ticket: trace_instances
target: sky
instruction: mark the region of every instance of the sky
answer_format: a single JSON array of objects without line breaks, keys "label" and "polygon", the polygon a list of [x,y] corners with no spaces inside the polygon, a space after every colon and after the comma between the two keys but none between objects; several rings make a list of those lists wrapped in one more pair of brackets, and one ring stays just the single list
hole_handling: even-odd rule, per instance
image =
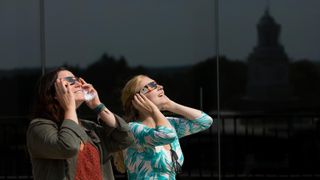
[{"label": "sky", "polygon": [[[162,66],[177,66],[194,64],[216,55],[215,38],[215,13],[214,0],[121,0],[99,0],[95,1],[79,0],[57,0],[53,1],[45,1],[45,24],[46,62],[47,66],[58,66],[66,63],[83,67],[95,62],[104,52],[117,58],[124,56],[131,67],[139,65],[157,67]],[[320,61],[320,21],[319,0],[219,0],[219,53],[233,59],[245,60],[256,44],[257,40],[256,25],[269,4],[270,13],[282,28],[280,40],[290,58],[295,59],[307,58]],[[9,69],[17,67],[40,67],[40,48],[39,1],[31,0],[0,0],[0,21],[2,25],[0,29],[0,54],[1,58],[0,69]]]}]

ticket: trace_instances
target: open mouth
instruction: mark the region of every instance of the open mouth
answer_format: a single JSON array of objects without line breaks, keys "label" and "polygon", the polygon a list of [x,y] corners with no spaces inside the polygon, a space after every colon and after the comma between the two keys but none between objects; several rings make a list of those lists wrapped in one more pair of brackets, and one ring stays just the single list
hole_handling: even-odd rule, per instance
[{"label": "open mouth", "polygon": [[73,93],[77,93],[81,92],[82,94],[82,90],[81,89],[76,91]]}]

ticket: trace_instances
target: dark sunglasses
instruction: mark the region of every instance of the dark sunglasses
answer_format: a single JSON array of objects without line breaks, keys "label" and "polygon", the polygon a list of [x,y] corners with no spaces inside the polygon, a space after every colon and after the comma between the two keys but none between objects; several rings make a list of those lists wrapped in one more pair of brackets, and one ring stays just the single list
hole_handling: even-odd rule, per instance
[{"label": "dark sunglasses", "polygon": [[149,83],[143,87],[140,91],[142,94],[146,94],[152,91],[158,87],[158,84],[154,81],[153,81]]},{"label": "dark sunglasses", "polygon": [[69,77],[65,77],[64,80],[66,80],[70,85],[74,85],[76,82],[80,82],[78,77],[74,77],[70,76]]},{"label": "dark sunglasses", "polygon": [[173,165],[173,167],[172,167],[176,174],[181,174],[182,172],[182,167],[178,161],[178,157],[176,152],[171,148],[170,150],[171,154],[172,161]]}]

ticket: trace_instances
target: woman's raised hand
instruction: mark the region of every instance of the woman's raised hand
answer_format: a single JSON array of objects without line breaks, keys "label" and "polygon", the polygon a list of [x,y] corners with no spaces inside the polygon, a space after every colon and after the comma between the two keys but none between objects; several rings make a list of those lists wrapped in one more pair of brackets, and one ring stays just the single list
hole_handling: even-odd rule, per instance
[{"label": "woman's raised hand", "polygon": [[82,85],[81,84],[82,89],[93,96],[93,98],[89,100],[86,101],[86,105],[87,104],[89,108],[93,109],[94,108],[101,103],[101,102],[98,95],[97,91],[95,89],[92,84],[87,83],[84,79],[80,78],[79,79],[79,80]]},{"label": "woman's raised hand", "polygon": [[56,98],[60,104],[62,108],[66,111],[75,110],[76,108],[75,100],[74,95],[74,94],[71,90],[69,83],[62,79],[57,79],[55,83],[56,97]]},{"label": "woman's raised hand", "polygon": [[137,93],[134,95],[134,99],[132,101],[134,107],[139,111],[141,111],[150,115],[152,115],[157,111],[159,111],[158,107],[152,102],[144,95],[139,93]]},{"label": "woman's raised hand", "polygon": [[167,111],[172,111],[173,107],[174,109],[175,102],[170,99],[165,95],[163,95],[164,100],[165,99],[162,104],[158,105],[160,106],[160,110]]}]

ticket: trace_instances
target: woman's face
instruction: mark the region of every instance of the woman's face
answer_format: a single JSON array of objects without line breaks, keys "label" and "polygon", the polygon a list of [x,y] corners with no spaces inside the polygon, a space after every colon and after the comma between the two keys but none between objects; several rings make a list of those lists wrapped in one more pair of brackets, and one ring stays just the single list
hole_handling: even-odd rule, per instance
[{"label": "woman's face", "polygon": [[148,77],[142,77],[142,78],[138,87],[139,87],[140,94],[141,93],[143,94],[158,107],[160,108],[161,104],[163,104],[165,101],[166,100],[164,91],[162,86],[158,84],[152,79],[151,79]]},{"label": "woman's face", "polygon": [[58,79],[64,79],[64,81],[62,81],[66,84],[69,83],[71,91],[72,92],[74,93],[75,101],[76,101],[78,105],[78,103],[82,103],[85,99],[84,100],[84,95],[82,90],[82,86],[81,82],[79,82],[78,78],[73,75],[70,71],[65,70],[58,72]]}]

